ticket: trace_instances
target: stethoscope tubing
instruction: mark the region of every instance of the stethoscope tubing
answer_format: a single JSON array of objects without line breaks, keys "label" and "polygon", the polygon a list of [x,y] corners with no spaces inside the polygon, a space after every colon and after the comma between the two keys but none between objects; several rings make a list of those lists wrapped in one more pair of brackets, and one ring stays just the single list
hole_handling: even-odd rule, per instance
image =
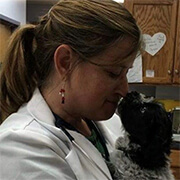
[{"label": "stethoscope tubing", "polygon": [[103,173],[103,174],[108,180],[112,180],[113,179],[109,178],[109,176],[103,171],[102,170],[97,163],[95,163],[93,159],[87,154],[83,148],[79,146],[75,140],[66,129],[62,126],[60,128],[72,143],[75,147],[81,151],[81,153],[83,153],[88,161],[90,161],[90,163],[96,166],[101,173]]}]

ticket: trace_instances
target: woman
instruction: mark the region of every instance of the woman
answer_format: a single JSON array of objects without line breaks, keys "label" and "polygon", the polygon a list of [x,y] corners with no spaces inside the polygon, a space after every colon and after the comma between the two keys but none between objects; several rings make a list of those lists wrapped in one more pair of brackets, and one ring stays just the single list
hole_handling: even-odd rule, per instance
[{"label": "woman", "polygon": [[8,52],[1,75],[0,89],[1,99],[1,111],[7,118],[2,124],[0,128],[0,153],[1,157],[0,166],[0,179],[51,179],[72,180],[76,179],[101,180],[112,179],[109,171],[105,163],[108,158],[108,151],[105,140],[100,131],[94,122],[109,119],[115,112],[119,99],[127,94],[128,88],[126,76],[129,68],[131,68],[136,55],[140,48],[140,32],[135,21],[129,12],[119,4],[111,0],[60,0],[57,4],[53,6],[37,25],[27,25],[18,29],[14,34],[10,42]]}]

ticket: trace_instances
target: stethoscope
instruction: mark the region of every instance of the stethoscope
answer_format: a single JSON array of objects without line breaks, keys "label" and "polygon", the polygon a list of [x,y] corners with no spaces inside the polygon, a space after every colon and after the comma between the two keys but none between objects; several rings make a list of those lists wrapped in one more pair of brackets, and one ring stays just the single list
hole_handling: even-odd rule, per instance
[{"label": "stethoscope", "polygon": [[[102,172],[105,177],[110,180],[113,180],[103,171],[102,171],[101,167],[96,163],[95,162],[85,151],[84,149],[77,144],[74,138],[66,129],[64,126],[60,125],[58,125],[58,129],[59,127],[68,138],[77,149],[79,149],[82,154],[84,154],[85,157],[91,164],[96,166],[100,172]],[[105,155],[107,159],[109,158],[109,154],[107,148],[105,144],[105,142],[103,138],[95,124],[92,122],[91,122],[94,127],[94,129],[99,137],[99,139],[100,139],[103,146],[104,146],[105,154]]]}]

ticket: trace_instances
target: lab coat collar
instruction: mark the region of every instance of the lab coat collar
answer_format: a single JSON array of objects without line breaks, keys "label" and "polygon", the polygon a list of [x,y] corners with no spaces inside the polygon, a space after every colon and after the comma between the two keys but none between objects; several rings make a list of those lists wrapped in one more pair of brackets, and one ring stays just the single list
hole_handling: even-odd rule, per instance
[{"label": "lab coat collar", "polygon": [[[81,148],[78,149],[78,150],[86,152],[86,153],[90,158],[90,160],[91,158],[93,162],[94,160],[94,165],[98,166],[99,168],[100,166],[101,171],[109,178],[107,179],[112,179],[109,171],[100,153],[94,146],[93,144],[92,146],[92,143],[79,133],[78,133],[74,131],[68,130],[69,133],[74,137],[75,141]],[[98,175],[99,174],[97,169],[92,170],[98,172],[94,172],[94,174]],[[92,166],[91,168],[93,168]]]},{"label": "lab coat collar", "polygon": [[49,107],[41,94],[38,88],[36,88],[31,99],[27,105],[27,109],[30,114],[36,119],[46,123],[50,125],[53,125],[53,127],[55,123],[55,119],[54,116],[51,111]]},{"label": "lab coat collar", "polygon": [[[63,131],[55,126],[55,118],[53,114],[48,105],[44,99],[39,89],[37,88],[36,88],[31,99],[28,103],[27,106],[27,110],[33,118],[37,121],[44,127],[50,131],[54,134],[59,138],[66,142],[66,144],[69,148],[70,151],[72,149],[72,145],[70,140]],[[61,130],[61,134],[60,132]]]}]

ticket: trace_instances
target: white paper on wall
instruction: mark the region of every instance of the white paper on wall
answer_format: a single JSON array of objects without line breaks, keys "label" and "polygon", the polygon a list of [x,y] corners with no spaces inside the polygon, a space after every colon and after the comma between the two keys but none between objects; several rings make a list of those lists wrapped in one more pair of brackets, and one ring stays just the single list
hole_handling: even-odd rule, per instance
[{"label": "white paper on wall", "polygon": [[146,70],[145,74],[146,72],[146,75],[144,76],[149,77],[153,78],[155,75],[155,74],[154,70]]},{"label": "white paper on wall", "polygon": [[148,34],[143,34],[143,39],[145,44],[145,48],[144,50],[148,53],[153,56],[163,47],[166,41],[166,35],[164,33],[160,32],[157,33],[152,36],[151,36]]},{"label": "white paper on wall", "polygon": [[129,83],[135,83],[140,82],[138,83],[142,82],[142,55],[140,54],[135,60],[133,66],[133,68],[129,69],[128,73],[127,74],[127,78]]}]

